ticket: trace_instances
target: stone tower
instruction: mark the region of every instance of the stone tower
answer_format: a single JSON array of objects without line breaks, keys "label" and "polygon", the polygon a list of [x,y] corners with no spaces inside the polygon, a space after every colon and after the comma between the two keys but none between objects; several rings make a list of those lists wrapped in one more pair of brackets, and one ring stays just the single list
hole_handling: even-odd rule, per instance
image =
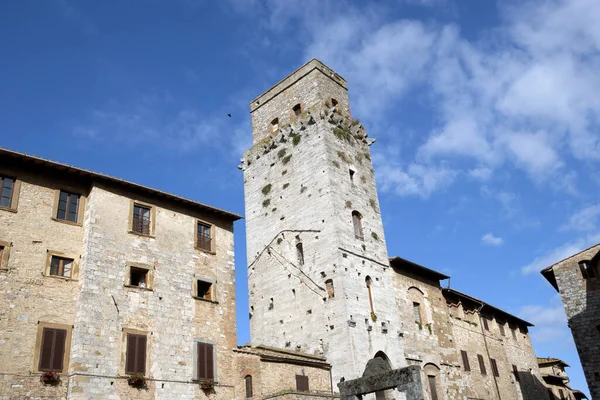
[{"label": "stone tower", "polygon": [[361,376],[369,359],[377,355],[387,360],[394,369],[405,365],[399,315],[388,258],[369,147],[372,143],[359,121],[352,119],[345,79],[314,58],[250,103],[254,145],[244,155],[244,170],[251,339],[253,345],[273,346],[324,355],[333,366],[334,387],[341,377],[350,379]]}]

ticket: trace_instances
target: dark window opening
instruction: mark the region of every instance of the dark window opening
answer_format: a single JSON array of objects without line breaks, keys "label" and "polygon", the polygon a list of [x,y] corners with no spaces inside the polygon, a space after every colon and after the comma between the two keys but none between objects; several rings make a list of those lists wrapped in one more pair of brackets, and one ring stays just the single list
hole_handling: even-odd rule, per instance
[{"label": "dark window opening", "polygon": [[196,295],[198,298],[202,298],[208,300],[212,300],[212,283],[210,282],[205,281],[201,280],[197,280],[197,290]]},{"label": "dark window opening", "polygon": [[149,271],[147,269],[132,267],[130,267],[130,285],[145,288],[148,286],[148,275]]},{"label": "dark window opening", "polygon": [[214,354],[213,345],[209,343],[197,342],[197,380],[214,380],[214,371],[215,367],[214,362]]},{"label": "dark window opening", "polygon": [[197,247],[204,250],[208,251],[212,251],[212,243],[211,230],[212,226],[206,223],[198,222],[197,227]]},{"label": "dark window opening", "polygon": [[492,358],[490,358],[490,362],[492,367],[492,369],[494,376],[499,377],[499,371],[497,365],[496,360]]},{"label": "dark window opening", "polygon": [[309,390],[309,381],[307,376],[297,375],[296,376],[296,390],[302,392],[308,392]]},{"label": "dark window opening", "polygon": [[134,205],[133,219],[133,223],[132,230],[137,233],[148,235],[150,234],[151,210],[149,207],[142,206],[137,204]]},{"label": "dark window opening", "polygon": [[134,334],[127,334],[126,360],[125,373],[128,374],[140,374],[144,375],[146,371],[146,349],[147,339],[146,335]]},{"label": "dark window opening", "polygon": [[420,308],[420,304],[416,302],[413,302],[413,312],[415,320],[415,322],[420,323],[422,323],[421,313]]},{"label": "dark window opening", "polygon": [[594,278],[598,276],[597,265],[591,265],[591,262],[588,260],[584,260],[579,262],[579,266],[581,271],[582,277],[585,279]]},{"label": "dark window opening", "polygon": [[355,238],[357,239],[364,240],[362,225],[362,215],[357,211],[353,211],[352,214],[352,220]]},{"label": "dark window opening", "polygon": [[512,365],[512,368],[515,379],[518,382],[520,382],[520,377],[518,371],[518,369],[516,365]]},{"label": "dark window opening", "polygon": [[351,169],[349,169],[349,174],[351,183],[354,183],[354,179],[355,171]]},{"label": "dark window opening", "polygon": [[5,177],[0,176],[0,206],[9,208],[11,207],[13,190],[14,188],[14,184],[15,180],[11,178]]},{"label": "dark window opening", "polygon": [[488,322],[486,317],[482,317],[482,319],[485,330],[486,330],[490,331],[489,330]]},{"label": "dark window opening", "polygon": [[301,104],[296,104],[292,109],[295,115],[295,116],[299,116],[302,112],[302,108]]},{"label": "dark window opening", "polygon": [[246,394],[246,398],[250,398],[253,397],[252,382],[252,376],[249,375],[245,377],[245,384]]},{"label": "dark window opening", "polygon": [[331,103],[333,107],[336,107],[338,105],[338,101],[336,99],[332,98],[331,99]]},{"label": "dark window opening", "polygon": [[280,119],[276,118],[271,121],[271,128],[272,132],[275,132],[279,130],[279,120]]},{"label": "dark window opening", "polygon": [[60,191],[59,199],[56,218],[62,220],[73,222],[78,222],[78,209],[80,197],[79,195],[70,193],[64,191]]},{"label": "dark window opening", "polygon": [[304,257],[303,244],[300,242],[296,244],[297,258],[299,265],[304,265]]},{"label": "dark window opening", "polygon": [[478,354],[477,356],[479,364],[481,374],[484,375],[486,375],[486,370],[483,357],[482,356]]},{"label": "dark window opening", "polygon": [[66,339],[67,331],[63,329],[43,328],[42,333],[42,340],[38,367],[39,371],[48,371],[63,372],[63,363],[65,351]]},{"label": "dark window opening", "polygon": [[564,393],[562,389],[559,389],[559,393],[560,397],[561,400],[565,400],[565,398]]},{"label": "dark window opening", "polygon": [[370,305],[371,313],[373,315],[375,314],[373,304],[372,293],[371,289],[372,283],[370,276],[367,276],[365,279],[366,286],[367,288]]},{"label": "dark window opening", "polygon": [[325,281],[326,289],[328,296],[328,298],[333,298],[334,296],[334,289],[333,280],[331,279]]},{"label": "dark window opening", "polygon": [[64,258],[56,256],[52,256],[51,259],[49,275],[58,276],[70,278],[72,274],[73,259]]},{"label": "dark window opening", "polygon": [[461,354],[463,363],[463,367],[465,371],[470,371],[470,367],[468,357],[467,351],[461,350]]}]

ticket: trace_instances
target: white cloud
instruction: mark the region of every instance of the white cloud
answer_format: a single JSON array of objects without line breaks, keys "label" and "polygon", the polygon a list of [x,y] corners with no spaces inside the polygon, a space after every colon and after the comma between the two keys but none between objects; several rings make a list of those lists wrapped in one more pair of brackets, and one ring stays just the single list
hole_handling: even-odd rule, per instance
[{"label": "white cloud", "polygon": [[520,268],[523,275],[538,273],[543,269],[573,255],[587,248],[596,243],[600,242],[600,234],[593,235],[588,235],[563,244],[536,258],[532,262]]},{"label": "white cloud", "polygon": [[475,168],[468,171],[468,174],[473,178],[480,181],[487,181],[492,177],[493,171],[491,168],[485,167],[477,167],[479,168]]},{"label": "white cloud", "polygon": [[559,294],[555,294],[547,305],[526,305],[521,307],[516,314],[521,318],[534,324],[536,328],[531,331],[532,339],[537,343],[559,343],[564,347],[574,347],[573,340],[568,328],[566,315]]},{"label": "white cloud", "polygon": [[489,245],[495,246],[499,246],[503,243],[503,239],[501,237],[497,237],[495,236],[491,233],[485,233],[487,234],[483,235],[481,239],[482,243]]},{"label": "white cloud", "polygon": [[568,222],[560,229],[567,230],[589,232],[597,230],[599,225],[598,220],[600,216],[600,204],[590,206],[586,207],[577,212],[570,217]]}]

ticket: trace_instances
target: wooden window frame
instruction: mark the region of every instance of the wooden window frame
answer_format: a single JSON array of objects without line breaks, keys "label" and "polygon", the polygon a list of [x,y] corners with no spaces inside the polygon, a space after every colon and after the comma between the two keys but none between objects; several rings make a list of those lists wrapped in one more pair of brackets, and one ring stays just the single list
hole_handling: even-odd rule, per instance
[{"label": "wooden window frame", "polygon": [[[153,291],[154,286],[154,270],[152,266],[145,264],[134,262],[126,262],[126,280],[124,286],[130,288]],[[132,269],[142,270],[146,270],[146,287],[136,285],[132,285],[131,281],[131,277]]]},{"label": "wooden window frame", "polygon": [[72,325],[56,323],[44,322],[39,321],[37,330],[35,346],[34,347],[33,363],[31,372],[35,374],[40,374],[43,372],[39,368],[42,346],[44,329],[57,329],[66,330],[65,347],[63,357],[63,361],[62,370],[56,370],[53,372],[64,373],[69,370],[70,351],[71,345]]},{"label": "wooden window frame", "polygon": [[13,179],[13,186],[12,190],[10,203],[8,207],[4,206],[0,206],[0,210],[12,212],[17,212],[18,208],[18,203],[20,191],[21,184],[21,180],[9,175],[0,174],[0,178],[3,178],[0,182],[0,195],[3,187],[4,178]]},{"label": "wooden window frame", "polygon": [[496,377],[500,377],[496,359],[490,358],[490,362],[492,369],[493,375]]},{"label": "wooden window frame", "polygon": [[362,221],[363,218],[361,213],[356,210],[353,210],[351,214],[352,220],[353,232],[355,239],[360,239],[358,240],[364,241],[364,229]]},{"label": "wooden window frame", "polygon": [[296,391],[301,392],[310,392],[309,379],[309,377],[305,375],[300,375],[296,374],[295,376],[296,380]]},{"label": "wooden window frame", "polygon": [[149,332],[136,329],[128,328],[123,328],[122,331],[121,361],[120,365],[119,370],[121,376],[127,376],[131,374],[127,370],[127,355],[128,339],[128,335],[146,336],[145,361],[145,369],[144,376],[148,376],[148,372],[150,371],[151,347],[151,336]]},{"label": "wooden window frame", "polygon": [[218,382],[218,374],[217,351],[217,344],[215,341],[199,338],[194,340],[193,353],[193,381],[202,381],[212,379],[209,377],[200,377],[199,374],[199,343],[210,345],[212,350],[212,362],[213,374],[212,381],[216,383]]},{"label": "wooden window frame", "polygon": [[[82,226],[84,218],[85,206],[87,198],[84,194],[77,190],[73,190],[69,188],[64,189],[55,189],[54,201],[52,213],[52,220],[58,222],[70,225],[77,226]],[[77,209],[77,222],[70,221],[67,219],[62,219],[58,218],[58,209],[60,198],[61,191],[71,195],[75,195],[79,196],[79,199]],[[68,208],[67,213],[68,215]]]},{"label": "wooden window frame", "polygon": [[480,371],[482,375],[487,375],[487,373],[484,361],[483,356],[479,354],[477,354],[478,364],[479,362]]},{"label": "wooden window frame", "polygon": [[[151,204],[137,200],[130,200],[130,210],[128,220],[128,232],[142,237],[146,237],[155,238],[156,211],[156,207]],[[139,232],[134,230],[134,210],[136,206],[150,209],[150,214],[149,233],[147,234]]]},{"label": "wooden window frame", "polygon": [[[415,317],[418,315],[418,321],[416,318],[415,321],[416,323],[421,324],[423,324],[422,323],[421,304],[413,301],[413,313]],[[417,314],[415,314],[415,313],[415,308],[417,312]]]},{"label": "wooden window frame", "polygon": [[[194,245],[195,249],[196,249],[209,254],[216,254],[216,239],[215,235],[216,231],[214,224],[212,224],[204,220],[200,219],[195,219],[194,234]],[[198,230],[200,224],[210,227],[210,250],[199,246],[199,228]]]},{"label": "wooden window frame", "polygon": [[[216,283],[214,280],[208,279],[203,277],[199,277],[195,276],[193,281],[192,290],[192,296],[194,299],[209,302],[218,304],[217,298]],[[198,282],[210,283],[210,298],[207,298],[198,296]]]},{"label": "wooden window frame", "polygon": [[[77,280],[79,272],[79,256],[71,253],[65,253],[51,250],[47,250],[46,260],[44,269],[43,276],[51,278],[67,280]],[[50,274],[52,258],[54,257],[72,260],[71,273],[70,277],[55,275]]]},{"label": "wooden window frame", "polygon": [[0,240],[0,271],[8,271],[9,269],[8,265],[12,243]]},{"label": "wooden window frame", "polygon": [[253,396],[253,386],[252,377],[251,375],[247,375],[244,377],[246,398],[252,398]]},{"label": "wooden window frame", "polygon": [[463,368],[465,372],[467,372],[471,371],[467,352],[463,350],[460,350],[463,363]]}]

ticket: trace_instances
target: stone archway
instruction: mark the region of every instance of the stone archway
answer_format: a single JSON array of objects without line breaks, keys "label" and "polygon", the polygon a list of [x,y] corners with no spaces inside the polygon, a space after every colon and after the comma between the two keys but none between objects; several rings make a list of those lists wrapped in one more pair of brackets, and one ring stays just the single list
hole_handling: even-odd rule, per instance
[{"label": "stone archway", "polygon": [[424,400],[423,396],[421,380],[421,372],[419,366],[410,366],[398,369],[392,369],[388,362],[380,357],[375,357],[368,362],[362,377],[360,378],[338,383],[342,400],[362,400],[363,396],[370,393],[384,392],[389,389],[395,389],[400,392],[404,392],[407,400]]}]

